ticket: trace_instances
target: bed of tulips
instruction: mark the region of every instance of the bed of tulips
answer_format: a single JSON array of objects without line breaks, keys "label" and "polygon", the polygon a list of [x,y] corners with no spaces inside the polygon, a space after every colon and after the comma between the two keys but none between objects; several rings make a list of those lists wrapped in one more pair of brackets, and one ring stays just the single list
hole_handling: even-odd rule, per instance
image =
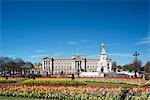
[{"label": "bed of tulips", "polygon": [[57,85],[73,86],[83,86],[87,85],[88,82],[99,83],[109,83],[124,84],[132,85],[137,86],[150,86],[150,79],[149,81],[143,80],[145,79],[135,78],[74,78],[76,79],[72,81],[71,78],[38,78],[34,79],[20,78],[10,78],[6,79],[4,78],[0,78],[0,83],[13,83],[28,84],[42,84]]},{"label": "bed of tulips", "polygon": [[[144,80],[146,79],[136,78],[80,78],[78,79],[83,81],[90,82],[97,82],[110,83],[115,83],[126,84],[130,84],[139,86],[143,86],[149,83],[147,82],[149,81]],[[150,84],[150,81],[149,82]]]},{"label": "bed of tulips", "polygon": [[25,80],[27,80],[27,78],[9,78],[7,79],[3,77],[0,77],[0,83],[21,83]]},{"label": "bed of tulips", "polygon": [[150,80],[145,83],[146,86],[150,86]]},{"label": "bed of tulips", "polygon": [[[150,100],[150,79],[149,81],[143,80],[145,79],[136,78],[132,79],[120,78],[114,79],[116,78],[76,78],[72,81],[71,78],[38,78],[34,79],[18,78],[10,78],[6,79],[4,78],[0,78],[0,96],[15,97],[22,97],[51,99],[56,100],[56,99],[60,100],[88,100],[115,100]],[[103,83],[105,84],[110,83],[129,84],[130,86],[104,86],[95,86],[87,85],[88,82],[99,83]],[[8,83],[14,83],[12,84],[6,84]]]},{"label": "bed of tulips", "polygon": [[7,79],[3,78],[0,78],[0,83],[16,83],[17,81],[17,79],[15,78],[11,78]]},{"label": "bed of tulips", "polygon": [[71,80],[70,78],[38,78],[34,79],[29,79],[22,82],[25,84],[43,84],[56,85],[71,86],[82,86],[86,85],[86,82],[82,80],[77,80],[79,79],[75,80]]},{"label": "bed of tulips", "polygon": [[60,86],[42,85],[24,85],[6,84],[1,84],[0,87],[0,96],[6,96],[21,97],[40,98],[44,98],[56,100],[56,99],[65,100],[88,100],[86,99],[93,100],[114,100],[150,100],[150,87],[141,87],[137,86],[133,87],[127,87],[109,86]]},{"label": "bed of tulips", "polygon": [[126,84],[138,86],[141,86],[150,85],[149,82],[150,84],[150,82],[143,79],[137,78],[131,79],[133,78],[123,78],[125,79],[121,78],[77,78],[73,81],[72,82],[71,78],[38,78],[34,79],[29,79],[22,82],[25,84],[43,84],[58,85],[73,86],[79,86],[83,85],[81,86],[87,85],[85,84],[89,82],[102,83],[111,83]]}]

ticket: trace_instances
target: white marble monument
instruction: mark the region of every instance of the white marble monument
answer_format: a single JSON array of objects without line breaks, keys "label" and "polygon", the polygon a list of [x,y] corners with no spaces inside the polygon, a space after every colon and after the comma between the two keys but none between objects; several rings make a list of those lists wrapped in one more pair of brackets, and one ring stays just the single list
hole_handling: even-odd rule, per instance
[{"label": "white marble monument", "polygon": [[98,63],[96,72],[82,72],[80,73],[80,77],[105,77],[103,76],[107,73],[110,73],[112,68],[112,60],[108,58],[107,57],[106,49],[105,48],[104,43],[101,43],[101,54],[100,59]]}]

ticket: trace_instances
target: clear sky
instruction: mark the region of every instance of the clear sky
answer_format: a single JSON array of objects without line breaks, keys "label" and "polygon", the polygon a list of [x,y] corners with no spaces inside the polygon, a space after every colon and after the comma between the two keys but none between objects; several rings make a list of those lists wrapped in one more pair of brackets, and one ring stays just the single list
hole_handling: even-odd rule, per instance
[{"label": "clear sky", "polygon": [[149,4],[148,0],[131,0],[123,1],[125,0],[117,1],[105,0],[95,1],[90,0],[74,1],[67,1],[59,0],[55,1],[41,0],[20,0],[1,0],[1,39],[0,56],[20,57],[28,61],[37,62],[41,62],[41,57],[45,56],[62,57],[70,57],[76,54],[82,55],[88,57],[100,57],[100,43],[103,41],[106,46],[107,51],[109,58],[112,58],[112,60],[117,62],[118,65],[122,65],[127,63],[131,63],[133,60],[132,54],[136,51],[140,54],[139,59],[144,63],[150,60],[150,50],[149,11]]}]

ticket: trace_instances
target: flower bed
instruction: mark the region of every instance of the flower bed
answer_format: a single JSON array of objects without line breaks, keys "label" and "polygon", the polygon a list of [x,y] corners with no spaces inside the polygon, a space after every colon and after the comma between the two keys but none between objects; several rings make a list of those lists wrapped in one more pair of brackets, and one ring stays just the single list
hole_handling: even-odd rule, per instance
[{"label": "flower bed", "polygon": [[3,77],[0,77],[0,83],[23,83],[21,82],[27,79],[25,78],[9,78],[7,79]]},{"label": "flower bed", "polygon": [[150,80],[145,83],[146,86],[150,86]]},{"label": "flower bed", "polygon": [[79,80],[82,80],[88,82],[97,82],[110,83],[115,83],[126,84],[130,84],[140,86],[144,86],[147,81],[143,79],[137,78],[79,78]]},{"label": "flower bed", "polygon": [[122,98],[130,100],[146,100],[150,99],[150,87],[129,87],[105,86],[96,86],[98,87],[92,86],[59,86],[41,85],[7,85],[1,84],[0,87],[0,96],[5,96],[22,97],[40,98],[56,99],[60,99],[75,100],[82,99],[83,100],[92,99],[98,99],[115,100],[119,100]]},{"label": "flower bed", "polygon": [[69,78],[36,78],[35,80],[31,79],[23,81],[23,83],[28,84],[44,84],[59,85],[66,85],[70,86],[74,85],[72,86],[77,85],[75,86],[82,85],[87,85],[85,84],[89,82],[102,83],[111,83],[122,84],[126,84],[139,86],[143,86],[149,81],[142,80],[144,79],[136,78],[135,79],[129,78],[75,78],[75,80],[73,81]]},{"label": "flower bed", "polygon": [[36,79],[29,79],[22,82],[25,84],[43,84],[56,85],[71,86],[82,86],[86,85],[86,82],[81,80],[72,80],[68,78],[38,78]]},{"label": "flower bed", "polygon": [[111,83],[115,85],[115,84],[118,85],[122,85],[126,86],[130,85],[135,86],[146,86],[144,85],[150,86],[150,81],[147,81],[143,79],[137,78],[75,78],[75,80],[71,80],[71,78],[38,78],[34,79],[18,78],[10,78],[6,79],[4,78],[0,78],[0,83],[16,83],[23,84],[21,83],[26,84],[42,84],[57,85],[72,86],[82,86],[80,85],[84,86],[87,85],[91,86],[92,83],[93,85],[93,83],[98,85],[99,86],[98,84],[101,83],[106,84],[104,83],[112,85],[111,84]]},{"label": "flower bed", "polygon": [[0,83],[16,83],[18,81],[14,78],[10,78],[8,79],[4,78],[0,78]]}]

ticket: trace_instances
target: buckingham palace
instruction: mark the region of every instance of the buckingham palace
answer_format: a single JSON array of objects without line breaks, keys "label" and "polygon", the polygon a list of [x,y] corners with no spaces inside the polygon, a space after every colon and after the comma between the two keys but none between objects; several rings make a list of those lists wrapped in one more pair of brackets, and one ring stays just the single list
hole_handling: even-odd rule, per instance
[{"label": "buckingham palace", "polygon": [[86,58],[81,56],[74,56],[76,57],[68,58],[52,58],[46,57],[42,59],[43,71],[47,73],[48,74],[53,74],[51,75],[56,74],[54,75],[63,74],[78,74],[78,72],[83,71],[88,71],[92,72],[96,71],[96,70],[98,63],[99,59]]},{"label": "buckingham palace", "polygon": [[78,56],[74,56],[69,58],[58,58],[48,57],[44,57],[42,60],[42,66],[43,74],[52,75],[61,75],[61,74],[65,75],[69,75],[73,74],[78,75],[82,72],[94,72],[98,71],[99,73],[103,68],[104,72],[104,73],[108,73],[111,72],[112,64],[112,60],[108,58],[107,57],[106,51],[103,42],[102,44],[101,53],[100,58],[89,58],[77,55]]}]

